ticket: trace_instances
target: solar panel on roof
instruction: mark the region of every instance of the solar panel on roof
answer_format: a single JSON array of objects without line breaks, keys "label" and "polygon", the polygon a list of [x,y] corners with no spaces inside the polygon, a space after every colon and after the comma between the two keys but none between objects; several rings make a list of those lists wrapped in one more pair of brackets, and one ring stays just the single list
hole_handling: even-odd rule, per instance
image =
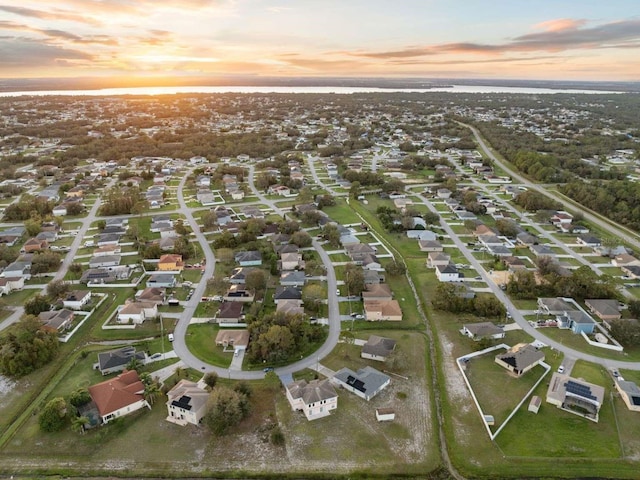
[{"label": "solar panel on roof", "polygon": [[593,395],[589,386],[588,386],[571,381],[567,381],[565,384],[566,391],[595,401],[598,398]]},{"label": "solar panel on roof", "polygon": [[640,405],[640,397],[637,396],[633,396],[631,397],[633,405],[637,405],[636,406]]}]

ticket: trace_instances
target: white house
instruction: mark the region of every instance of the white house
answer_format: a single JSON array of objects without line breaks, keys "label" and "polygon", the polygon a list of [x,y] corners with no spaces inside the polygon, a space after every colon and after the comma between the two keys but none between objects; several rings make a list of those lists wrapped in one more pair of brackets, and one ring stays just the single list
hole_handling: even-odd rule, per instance
[{"label": "white house", "polygon": [[66,297],[63,301],[63,307],[73,310],[81,310],[83,306],[89,302],[91,298],[91,291],[75,290],[68,293]]},{"label": "white house", "polygon": [[293,411],[302,411],[308,420],[312,420],[324,417],[329,415],[331,411],[337,408],[338,395],[328,379],[322,380],[313,380],[308,383],[304,379],[290,383],[286,387],[286,395]]},{"label": "white house", "polygon": [[457,268],[452,264],[450,263],[446,265],[436,265],[435,271],[437,277],[440,282],[456,282],[461,281],[460,273]]},{"label": "white house", "polygon": [[198,386],[198,384],[182,378],[167,394],[168,399],[166,403],[168,411],[167,421],[178,424],[183,426],[189,423],[197,426],[206,412],[206,404],[210,393]]},{"label": "white house", "polygon": [[152,302],[145,302],[133,301],[123,306],[119,311],[117,317],[117,321],[120,323],[127,323],[131,322],[135,324],[142,324],[146,319],[158,316],[157,304]]},{"label": "white house", "polygon": [[25,277],[8,277],[6,278],[0,278],[0,295],[7,295],[16,290],[22,290],[24,287],[24,283]]},{"label": "white house", "polygon": [[379,393],[390,384],[391,380],[389,376],[369,366],[367,366],[355,372],[345,367],[340,370],[332,377],[331,381],[335,384],[343,388],[368,401]]}]

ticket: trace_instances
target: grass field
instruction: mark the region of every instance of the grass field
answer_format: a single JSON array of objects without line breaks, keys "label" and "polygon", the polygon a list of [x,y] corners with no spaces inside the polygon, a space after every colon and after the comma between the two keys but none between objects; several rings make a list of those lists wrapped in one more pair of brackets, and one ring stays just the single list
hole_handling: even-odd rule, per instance
[{"label": "grass field", "polygon": [[194,324],[189,326],[187,330],[186,341],[188,348],[195,356],[204,361],[227,369],[231,363],[233,356],[233,352],[223,353],[223,348],[215,345],[215,339],[219,329],[218,324]]}]

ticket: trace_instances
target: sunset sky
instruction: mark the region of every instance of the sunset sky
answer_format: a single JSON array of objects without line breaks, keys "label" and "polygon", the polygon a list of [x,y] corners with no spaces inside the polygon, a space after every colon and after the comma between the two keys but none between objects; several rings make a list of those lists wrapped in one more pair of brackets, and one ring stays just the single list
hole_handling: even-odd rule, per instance
[{"label": "sunset sky", "polygon": [[282,76],[440,77],[640,81],[640,0],[631,0],[274,0],[0,0],[0,77],[107,77],[243,75]]}]

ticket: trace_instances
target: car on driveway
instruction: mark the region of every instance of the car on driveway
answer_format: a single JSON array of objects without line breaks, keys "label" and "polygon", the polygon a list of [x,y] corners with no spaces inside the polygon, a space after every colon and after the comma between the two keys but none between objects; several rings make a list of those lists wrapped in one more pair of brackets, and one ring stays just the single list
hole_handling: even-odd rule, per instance
[{"label": "car on driveway", "polygon": [[263,372],[267,373],[275,370],[274,369],[273,367],[265,367],[263,370]]},{"label": "car on driveway", "polygon": [[565,372],[565,368],[564,365],[560,365],[558,368],[557,372],[561,374],[563,374]]}]

